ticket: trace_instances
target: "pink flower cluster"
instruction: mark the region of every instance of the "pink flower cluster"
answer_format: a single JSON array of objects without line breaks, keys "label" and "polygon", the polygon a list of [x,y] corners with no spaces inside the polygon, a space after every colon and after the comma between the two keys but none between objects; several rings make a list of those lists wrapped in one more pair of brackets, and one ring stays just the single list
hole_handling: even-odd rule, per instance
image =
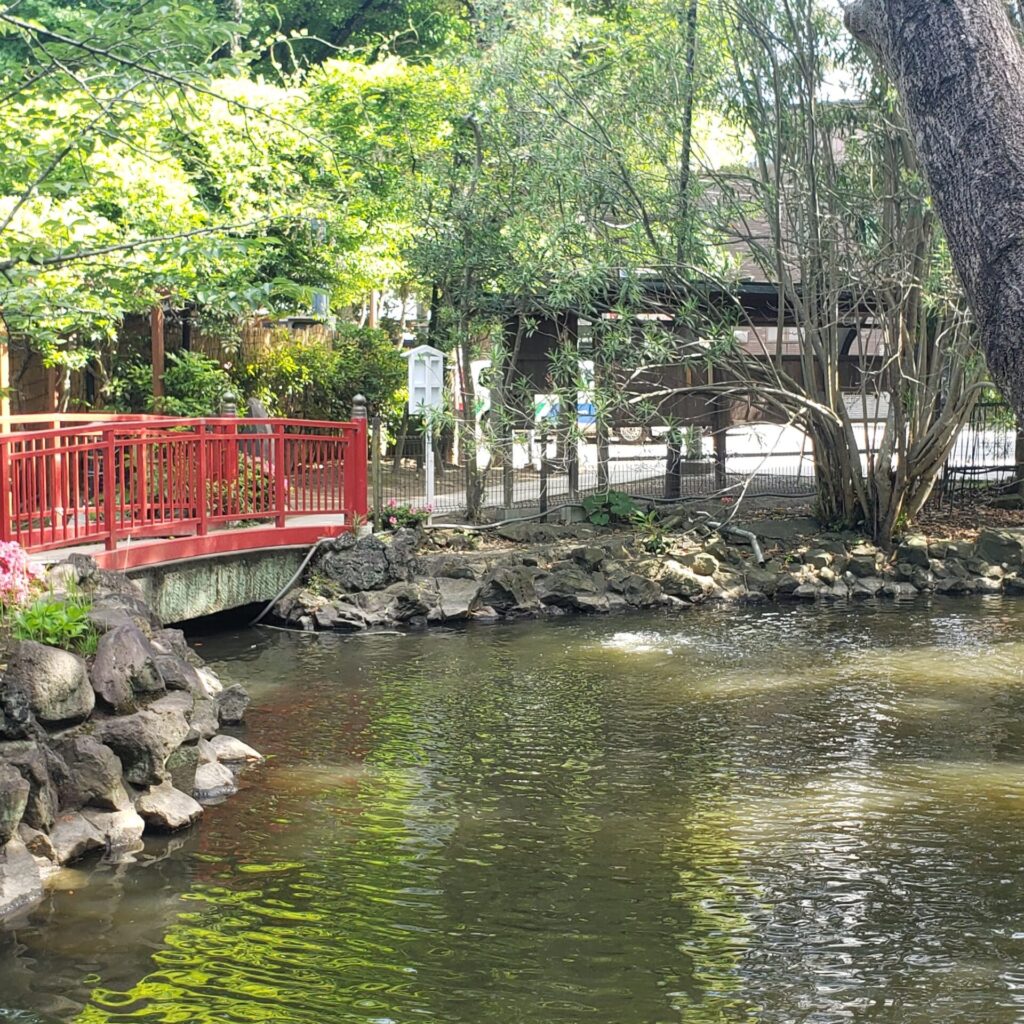
[{"label": "pink flower cluster", "polygon": [[427,521],[433,510],[433,505],[429,504],[419,507],[412,506],[404,503],[400,503],[396,498],[392,497],[387,502],[385,510],[388,514],[387,519],[388,526],[392,528],[403,526],[417,526]]},{"label": "pink flower cluster", "polygon": [[0,542],[0,606],[9,607],[24,604],[32,594],[33,588],[41,578],[41,573],[29,561],[27,552],[16,542]]}]

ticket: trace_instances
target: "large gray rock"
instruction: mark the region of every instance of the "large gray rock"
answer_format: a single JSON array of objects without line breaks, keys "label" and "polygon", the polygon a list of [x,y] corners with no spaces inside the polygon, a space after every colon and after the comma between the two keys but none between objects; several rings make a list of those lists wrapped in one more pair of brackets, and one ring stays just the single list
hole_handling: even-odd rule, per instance
[{"label": "large gray rock", "polygon": [[217,762],[200,764],[196,774],[194,796],[201,801],[216,800],[234,794],[237,790],[237,783],[234,775],[229,768]]},{"label": "large gray rock", "polygon": [[746,586],[751,590],[763,593],[767,598],[775,595],[780,579],[780,573],[775,571],[751,565],[744,567],[743,574]]},{"label": "large gray rock", "polygon": [[352,592],[380,589],[392,583],[408,580],[412,574],[417,539],[416,534],[408,530],[399,530],[387,542],[373,535],[357,539],[348,534],[336,542],[333,550],[322,559],[319,570],[324,576],[345,591]]},{"label": "large gray rock", "polygon": [[855,599],[861,599],[872,598],[878,596],[882,593],[884,586],[884,580],[876,576],[867,576],[857,579],[852,586],[851,591],[851,596]]},{"label": "large gray rock", "polygon": [[936,580],[934,588],[936,593],[947,594],[962,594],[973,593],[978,589],[977,582],[966,576],[950,575]]},{"label": "large gray rock", "polygon": [[392,569],[392,573],[398,580],[409,579],[413,573],[416,551],[421,537],[417,531],[406,528],[401,528],[393,533],[387,546],[387,556]]},{"label": "large gray rock", "polygon": [[1006,593],[1016,595],[1024,594],[1024,578],[1017,574],[1005,576],[1004,582],[1004,588]]},{"label": "large gray rock", "polygon": [[135,708],[134,696],[162,692],[165,688],[164,679],[157,665],[158,652],[135,625],[113,628],[100,638],[90,674],[93,687],[98,697],[108,706],[119,712],[128,713]]},{"label": "large gray rock", "polygon": [[346,632],[355,631],[371,627],[394,624],[392,596],[384,590],[363,592],[352,596],[351,603],[339,600],[334,602],[329,610],[319,609],[313,612],[311,619],[314,628],[329,628]]},{"label": "large gray rock", "polygon": [[430,614],[434,618],[444,621],[462,620],[470,618],[479,605],[478,597],[481,585],[472,578],[459,578],[437,577],[432,580],[437,592],[438,602]]},{"label": "large gray rock", "polygon": [[123,609],[114,607],[115,608],[92,608],[88,613],[88,618],[99,634],[103,635],[115,629],[126,627],[137,628],[136,620]]},{"label": "large gray rock", "polygon": [[136,801],[135,806],[137,811],[151,830],[165,832],[176,831],[189,826],[203,814],[203,807],[191,796],[174,788],[170,782],[165,782],[141,795]]},{"label": "large gray rock", "polygon": [[534,582],[537,573],[529,567],[522,566],[497,567],[485,577],[479,592],[479,602],[492,608],[500,615],[511,616],[536,614],[541,608]]},{"label": "large gray rock", "polygon": [[22,690],[10,688],[5,679],[0,678],[0,740],[15,740],[33,737],[40,731],[32,713],[28,694]]},{"label": "large gray rock", "polygon": [[120,760],[111,748],[89,735],[82,735],[70,739],[60,744],[58,749],[68,769],[66,779],[61,788],[62,805],[66,808],[76,809],[88,805],[107,810],[119,810],[131,803],[122,780],[123,769]]},{"label": "large gray rock", "polygon": [[29,797],[30,787],[17,769],[5,763],[0,763],[0,847],[7,843],[15,833],[22,818]]},{"label": "large gray rock", "polygon": [[[48,832],[60,808],[60,801],[58,785],[53,776],[61,777],[67,773],[63,764],[57,766],[58,756],[33,741],[0,744],[0,759],[16,769],[29,786],[29,794],[22,817],[23,821],[35,829]],[[51,775],[51,764],[55,770]]]},{"label": "large gray rock", "polygon": [[[329,601],[324,599],[308,609],[317,629],[348,632],[364,630],[370,622],[362,609],[346,601],[341,600]],[[387,600],[379,601],[381,608],[379,617],[380,621],[387,621]],[[374,592],[375,598],[378,592]]]},{"label": "large gray rock", "polygon": [[217,700],[201,698],[195,700],[192,715],[190,721],[191,730],[189,736],[190,741],[193,733],[199,738],[208,739],[217,733],[220,727],[219,708]]},{"label": "large gray rock", "polygon": [[218,761],[224,763],[256,763],[263,760],[263,756],[253,748],[236,737],[225,734],[221,734],[209,740],[209,746]]},{"label": "large gray rock", "polygon": [[682,555],[678,560],[680,564],[691,569],[698,576],[711,577],[719,570],[719,560],[713,555],[704,551]]},{"label": "large gray rock", "polygon": [[50,839],[59,864],[66,864],[79,859],[91,853],[106,849],[106,840],[103,833],[79,811],[73,811],[60,814],[50,832]]},{"label": "large gray rock", "polygon": [[100,590],[93,595],[93,611],[107,616],[111,622],[115,623],[125,617],[148,636],[155,629],[162,628],[160,620],[142,598],[141,593],[126,578],[122,577],[131,589],[118,591]]},{"label": "large gray rock", "polygon": [[171,753],[179,747],[189,734],[190,728],[184,714],[176,709],[161,710],[145,709],[134,714],[105,721],[97,730],[97,737],[112,749],[121,761],[125,778],[137,786],[157,785],[167,777],[166,762]]},{"label": "large gray rock", "polygon": [[598,573],[590,573],[576,566],[559,568],[539,576],[535,581],[535,589],[538,597],[543,605],[583,611],[603,611],[608,609],[605,579]]},{"label": "large gray rock", "polygon": [[835,553],[822,548],[815,548],[806,552],[803,557],[804,563],[818,570],[829,568],[832,566],[835,560]]},{"label": "large gray rock", "polygon": [[[364,592],[354,595],[353,600],[358,606],[350,615],[346,606],[341,602],[334,602],[329,620],[323,619],[318,612],[314,617],[314,621],[323,628],[344,629],[359,628],[357,624],[360,619],[364,627],[436,620],[441,617],[439,592],[432,580],[418,580],[394,583],[382,590]],[[323,627],[328,620],[331,625]]]},{"label": "large gray rock", "polygon": [[184,660],[188,659],[190,651],[184,632],[176,628],[165,627],[153,630],[151,639],[154,646],[160,653],[173,654]]},{"label": "large gray rock", "polygon": [[606,548],[594,544],[577,547],[571,551],[569,557],[575,561],[586,571],[593,572],[601,568],[608,556]]},{"label": "large gray rock", "polygon": [[39,901],[43,895],[42,881],[39,866],[33,856],[19,839],[13,839],[0,849],[0,919]]},{"label": "large gray rock", "polygon": [[91,713],[95,705],[95,697],[83,659],[72,653],[28,640],[21,640],[14,644],[3,681],[5,688],[24,695],[32,712],[40,722],[51,724],[81,720]]},{"label": "large gray rock", "polygon": [[882,554],[872,545],[858,545],[853,548],[850,555],[847,570],[857,578],[872,578],[877,576],[882,564]]},{"label": "large gray rock", "polygon": [[617,567],[608,573],[608,588],[615,593],[622,595],[627,605],[637,608],[655,607],[663,602],[665,596],[660,586],[651,579],[623,568]]},{"label": "large gray rock", "polygon": [[387,600],[387,617],[392,623],[403,623],[415,619],[427,619],[439,605],[439,599],[437,591],[428,581],[397,582],[386,588],[381,595]]},{"label": "large gray rock", "polygon": [[170,783],[176,788],[185,792],[192,792],[195,787],[195,778],[199,763],[199,753],[197,743],[190,743],[180,747],[169,756],[166,763],[166,768]]},{"label": "large gray rock", "polygon": [[157,654],[155,659],[156,663],[167,689],[172,690],[187,691],[194,694],[205,692],[202,679],[197,668],[188,661],[174,653],[169,654]]},{"label": "large gray rock", "polygon": [[670,558],[663,563],[657,581],[664,593],[691,601],[700,601],[712,595],[715,590],[715,583],[711,577],[699,575],[690,567],[684,566]]},{"label": "large gray rock", "polygon": [[251,700],[248,694],[240,684],[234,684],[225,688],[216,698],[219,720],[222,725],[235,725],[241,723]]},{"label": "large gray rock", "polygon": [[172,691],[147,704],[149,710],[157,712],[178,712],[189,722],[194,712],[195,699],[190,692],[182,691]]},{"label": "large gray rock", "polygon": [[58,857],[48,834],[32,828],[23,822],[18,828],[18,837],[28,850],[36,857],[56,863]]},{"label": "large gray rock", "polygon": [[919,567],[928,568],[930,562],[929,545],[926,537],[919,535],[907,536],[898,547],[896,553],[896,563],[905,563],[916,568]]},{"label": "large gray rock", "polygon": [[145,826],[145,822],[132,805],[120,810],[110,811],[88,808],[82,810],[82,816],[96,831],[101,837],[106,850],[115,852],[135,850],[141,847],[141,841]]},{"label": "large gray rock", "polygon": [[214,698],[223,691],[224,687],[218,676],[212,670],[205,666],[201,666],[196,669],[200,682],[201,693],[196,694],[197,698],[204,696],[208,698]]},{"label": "large gray rock", "polygon": [[975,546],[974,553],[978,558],[996,565],[1004,564],[1011,568],[1021,567],[1024,562],[1024,529],[1008,529],[1004,530],[982,529],[979,533]]},{"label": "large gray rock", "polygon": [[424,576],[471,580],[481,578],[482,573],[479,565],[476,560],[471,560],[463,555],[444,553],[436,555],[420,556],[417,561],[417,569],[419,574]]}]

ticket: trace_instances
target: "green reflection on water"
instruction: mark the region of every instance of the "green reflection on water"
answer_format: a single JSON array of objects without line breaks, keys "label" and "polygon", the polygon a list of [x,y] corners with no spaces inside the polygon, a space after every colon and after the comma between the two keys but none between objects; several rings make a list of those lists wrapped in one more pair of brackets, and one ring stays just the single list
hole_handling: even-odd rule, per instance
[{"label": "green reflection on water", "polygon": [[[150,968],[126,979],[109,952],[95,958],[81,1022],[233,1021],[524,1024],[704,1024],[868,1020],[1009,1024],[1024,1017],[1020,864],[1024,863],[1024,694],[1013,634],[1024,622],[1014,605],[974,604],[898,613],[794,611],[553,625],[355,641],[273,635],[256,651],[222,640],[224,674],[253,683],[260,700],[246,738],[273,757],[240,796],[211,812],[194,841],[171,857],[189,871],[187,881],[156,880],[164,910],[154,919]],[[45,963],[48,932],[43,924],[22,938]],[[125,924],[114,905],[108,922],[115,931]]]}]

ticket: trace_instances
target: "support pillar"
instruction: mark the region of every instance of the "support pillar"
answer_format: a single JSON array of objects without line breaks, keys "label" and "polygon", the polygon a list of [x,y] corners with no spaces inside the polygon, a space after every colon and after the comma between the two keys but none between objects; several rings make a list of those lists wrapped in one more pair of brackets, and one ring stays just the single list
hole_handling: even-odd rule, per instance
[{"label": "support pillar", "polygon": [[164,313],[162,305],[158,303],[152,307],[150,320],[151,332],[152,390],[154,411],[161,411],[164,393],[165,349],[164,320]]}]

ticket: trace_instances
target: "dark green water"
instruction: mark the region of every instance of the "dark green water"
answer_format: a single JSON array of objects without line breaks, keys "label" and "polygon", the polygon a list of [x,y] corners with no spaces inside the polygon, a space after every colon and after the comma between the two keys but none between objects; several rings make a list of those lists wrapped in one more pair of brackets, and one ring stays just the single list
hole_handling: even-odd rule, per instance
[{"label": "dark green water", "polygon": [[271,758],[190,837],[150,845],[135,865],[95,865],[69,873],[44,905],[0,933],[0,1020],[107,1022],[300,1022],[304,1024],[630,1024],[866,1021],[981,1024],[1024,1022],[1024,603],[979,600],[922,607],[699,612],[680,618],[597,619],[350,640],[266,631],[207,639],[204,650],[226,678],[250,683],[257,701],[245,737]]}]

